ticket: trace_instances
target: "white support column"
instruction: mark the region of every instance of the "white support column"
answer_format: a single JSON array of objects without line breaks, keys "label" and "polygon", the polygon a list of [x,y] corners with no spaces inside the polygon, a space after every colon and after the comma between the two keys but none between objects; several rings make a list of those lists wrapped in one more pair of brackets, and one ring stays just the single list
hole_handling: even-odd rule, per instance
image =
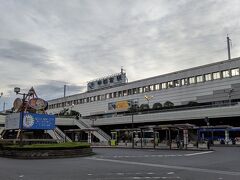
[{"label": "white support column", "polygon": [[91,135],[92,135],[90,131],[88,133],[88,143],[91,143]]},{"label": "white support column", "polygon": [[229,140],[229,132],[226,128],[225,133],[225,143],[228,144]]}]

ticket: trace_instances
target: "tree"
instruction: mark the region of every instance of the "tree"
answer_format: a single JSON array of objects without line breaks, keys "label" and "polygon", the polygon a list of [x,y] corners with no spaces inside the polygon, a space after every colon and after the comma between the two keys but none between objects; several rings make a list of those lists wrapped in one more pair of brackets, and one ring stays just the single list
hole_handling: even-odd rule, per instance
[{"label": "tree", "polygon": [[133,104],[129,107],[129,111],[132,113],[137,112],[139,110],[139,106],[137,104]]},{"label": "tree", "polygon": [[167,101],[164,103],[164,107],[169,107],[167,108],[174,107],[174,103],[170,102],[172,101]]},{"label": "tree", "polygon": [[160,103],[155,103],[154,102],[153,107],[152,109],[157,110],[157,109],[161,109],[162,108],[162,104]]},{"label": "tree", "polygon": [[148,110],[150,109],[148,104],[141,104],[140,109],[141,111]]},{"label": "tree", "polygon": [[190,106],[197,106],[199,103],[195,101],[189,101],[187,105]]}]

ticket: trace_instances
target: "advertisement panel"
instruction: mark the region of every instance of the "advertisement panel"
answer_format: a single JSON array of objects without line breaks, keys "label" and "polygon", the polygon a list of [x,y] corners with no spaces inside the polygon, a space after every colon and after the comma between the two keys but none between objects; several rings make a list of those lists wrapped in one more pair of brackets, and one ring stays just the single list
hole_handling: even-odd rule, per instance
[{"label": "advertisement panel", "polygon": [[43,114],[25,113],[24,114],[23,121],[22,126],[23,124],[23,129],[30,129],[35,130],[33,129],[40,130],[51,130],[55,128],[55,116],[53,115]]},{"label": "advertisement panel", "polygon": [[5,121],[5,129],[19,129],[20,119],[20,113],[13,113],[8,115],[7,114]]},{"label": "advertisement panel", "polygon": [[119,110],[128,109],[130,106],[128,101],[119,101],[117,102],[116,103],[116,110]]},{"label": "advertisement panel", "polygon": [[114,102],[108,103],[108,110],[112,111],[121,110],[125,110],[129,109],[132,104],[138,104],[138,99],[134,99],[130,100],[126,100]]}]

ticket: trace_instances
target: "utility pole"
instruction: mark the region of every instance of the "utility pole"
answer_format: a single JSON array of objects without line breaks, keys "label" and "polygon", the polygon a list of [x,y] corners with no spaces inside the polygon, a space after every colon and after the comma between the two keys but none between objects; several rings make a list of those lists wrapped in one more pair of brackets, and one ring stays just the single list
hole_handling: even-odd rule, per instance
[{"label": "utility pole", "polygon": [[5,110],[6,102],[4,100],[3,107],[3,112],[5,112]]},{"label": "utility pole", "polygon": [[228,55],[228,60],[232,59],[231,58],[230,44],[231,40],[227,34],[227,41]]},{"label": "utility pole", "polygon": [[64,85],[64,98],[66,95],[66,85]]}]

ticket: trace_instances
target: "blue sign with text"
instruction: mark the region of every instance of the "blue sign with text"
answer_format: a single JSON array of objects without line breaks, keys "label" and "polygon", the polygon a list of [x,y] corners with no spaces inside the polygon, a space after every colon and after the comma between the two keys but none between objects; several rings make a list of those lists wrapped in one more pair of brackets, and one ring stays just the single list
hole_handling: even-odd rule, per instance
[{"label": "blue sign with text", "polygon": [[41,130],[51,130],[55,128],[55,117],[54,115],[42,114],[27,113],[23,113],[20,115],[24,117],[22,119],[22,117],[20,118],[24,121],[21,123],[20,124],[20,128],[22,125],[22,129]]}]

